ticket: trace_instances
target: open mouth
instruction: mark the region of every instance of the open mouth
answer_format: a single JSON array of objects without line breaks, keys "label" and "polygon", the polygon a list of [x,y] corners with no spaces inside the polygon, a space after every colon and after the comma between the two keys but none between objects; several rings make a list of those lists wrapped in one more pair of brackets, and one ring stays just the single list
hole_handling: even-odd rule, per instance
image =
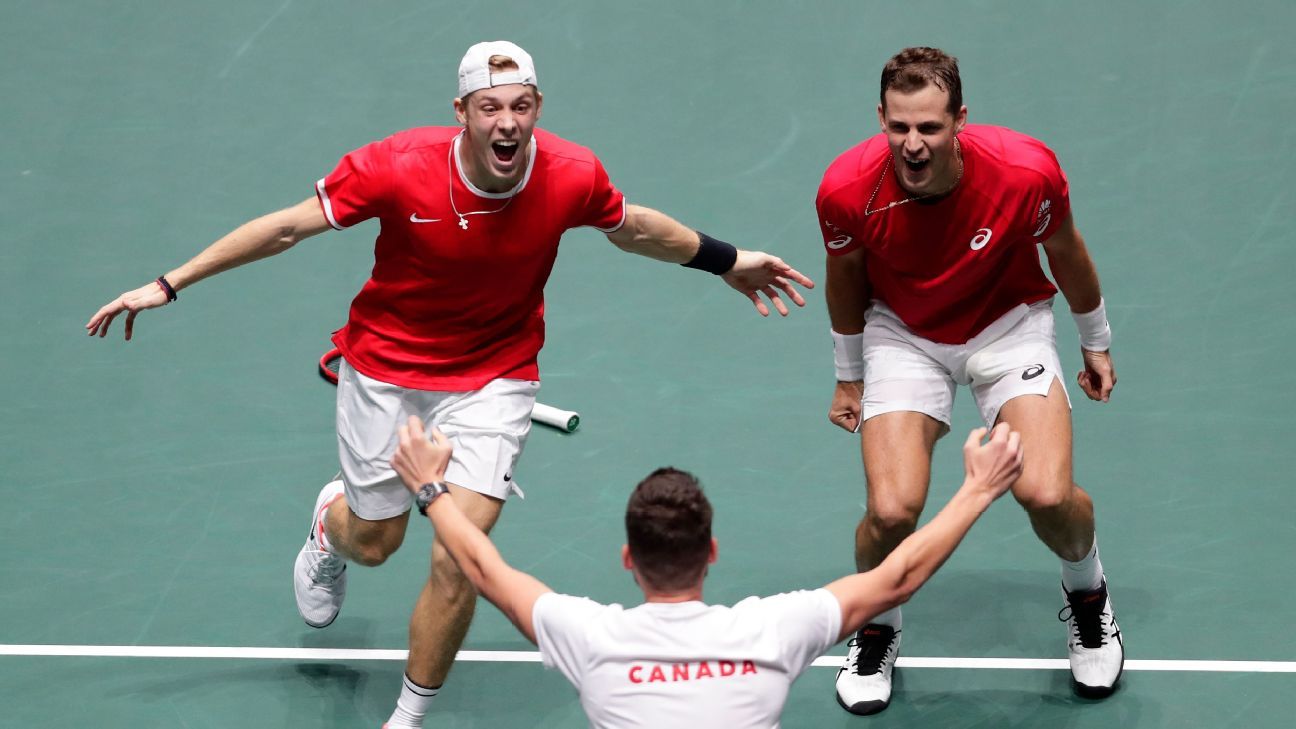
[{"label": "open mouth", "polygon": [[497,141],[491,143],[491,148],[497,160],[506,164],[511,162],[514,158],[518,150],[518,141]]},{"label": "open mouth", "polygon": [[912,172],[918,172],[923,170],[930,164],[930,159],[912,160],[906,158],[904,161],[905,166]]}]

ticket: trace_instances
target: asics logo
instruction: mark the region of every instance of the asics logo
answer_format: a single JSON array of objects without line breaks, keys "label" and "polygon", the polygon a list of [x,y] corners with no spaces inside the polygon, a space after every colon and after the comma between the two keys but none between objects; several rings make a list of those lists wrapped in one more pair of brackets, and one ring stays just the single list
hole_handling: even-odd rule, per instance
[{"label": "asics logo", "polygon": [[1022,380],[1030,380],[1039,376],[1045,372],[1045,367],[1041,364],[1036,364],[1026,369],[1022,374]]},{"label": "asics logo", "polygon": [[826,241],[826,246],[830,249],[835,250],[843,248],[851,243],[853,238],[835,225],[825,219],[823,222],[837,237]]},{"label": "asics logo", "polygon": [[1044,218],[1032,235],[1035,237],[1039,237],[1048,226],[1051,221],[1051,213],[1044,216]]},{"label": "asics logo", "polygon": [[971,250],[980,250],[989,244],[994,232],[989,228],[981,228],[976,231],[976,235],[972,238],[969,244]]},{"label": "asics logo", "polygon": [[409,220],[412,223],[427,223],[440,222],[440,219],[431,219],[421,218],[417,216],[417,213],[411,213]]}]

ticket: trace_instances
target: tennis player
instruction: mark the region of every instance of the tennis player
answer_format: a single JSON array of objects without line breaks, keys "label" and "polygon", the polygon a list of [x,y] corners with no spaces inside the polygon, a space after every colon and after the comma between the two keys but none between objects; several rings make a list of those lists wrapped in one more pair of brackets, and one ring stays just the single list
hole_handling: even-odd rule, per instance
[{"label": "tennis player", "polygon": [[[1088,398],[1107,403],[1116,382],[1110,351],[1111,336],[1096,270],[1071,214],[1067,181],[1053,153],[1041,142],[1005,128],[967,124],[957,60],[935,48],[906,48],[883,68],[878,116],[883,132],[841,154],[826,171],[816,201],[827,254],[827,299],[835,346],[837,384],[828,418],[850,432],[862,428],[862,453],[867,483],[867,510],[856,531],[856,564],[861,571],[877,566],[913,531],[926,500],[934,442],[948,431],[956,385],[968,385],[985,424],[1008,423],[1021,437],[1030,458],[1012,489],[1041,541],[1060,558],[1071,671],[1077,692],[1098,698],[1112,692],[1122,672],[1124,653],[1098,553],[1092,499],[1073,481],[1070,406],[1055,342],[1051,301],[1060,287],[1079,328],[1083,368],[1077,380]],[[857,634],[835,685],[839,704],[857,714],[872,714],[887,707],[902,628],[901,610],[896,608],[877,616]],[[1057,286],[1042,273],[1036,245],[1041,243]]]},{"label": "tennis player", "polygon": [[[473,45],[462,59],[453,107],[459,126],[410,129],[352,151],[316,184],[313,198],[244,224],[183,265],[99,308],[85,328],[103,337],[115,316],[126,312],[125,337],[130,340],[138,313],[176,301],[177,293],[210,276],[285,251],[306,238],[374,218],[381,222],[371,276],[353,301],[347,324],[332,337],[345,359],[338,376],[337,427],[341,475],[322,489],[313,507],[310,535],[295,561],[294,584],[299,612],[309,625],[322,628],[335,621],[345,594],[348,561],[378,566],[403,542],[411,499],[390,466],[397,427],[411,414],[439,427],[458,446],[445,474],[454,498],[472,524],[489,531],[510,493],[521,493],[513,471],[527,439],[538,383],[537,355],[544,341],[543,292],[564,230],[593,226],[622,250],[715,273],[752,302],[762,317],[770,313],[762,293],[781,315],[789,313],[781,293],[800,306],[805,302],[791,282],[812,287],[810,280],[774,256],[740,249],[692,230],[656,210],[628,204],[590,150],[537,128],[543,103],[532,57],[513,43],[501,41]],[[439,545],[434,549],[430,577],[417,601],[410,624],[410,649],[403,690],[389,727],[418,727],[446,676],[470,622],[476,600],[472,588]]]},{"label": "tennis player", "polygon": [[982,445],[986,429],[973,430],[964,446],[966,476],[962,486],[936,518],[906,539],[873,570],[845,577],[816,590],[748,598],[731,607],[703,603],[703,584],[709,564],[717,559],[717,545],[711,534],[712,508],[693,475],[671,468],[659,469],[637,485],[629,500],[625,517],[627,540],[620,557],[644,594],[644,603],[630,609],[552,591],[537,579],[506,564],[489,539],[447,494],[443,480],[454,449],[446,436],[434,429],[429,440],[417,416],[399,430],[399,444],[392,465],[436,530],[437,537],[480,593],[501,610],[527,639],[537,644],[546,667],[557,668],[577,689],[590,724],[595,728],[728,727],[777,727],[791,682],[829,647],[860,629],[871,617],[905,602],[944,562],[983,511],[1017,479],[1023,466],[1020,436],[1001,423]]}]

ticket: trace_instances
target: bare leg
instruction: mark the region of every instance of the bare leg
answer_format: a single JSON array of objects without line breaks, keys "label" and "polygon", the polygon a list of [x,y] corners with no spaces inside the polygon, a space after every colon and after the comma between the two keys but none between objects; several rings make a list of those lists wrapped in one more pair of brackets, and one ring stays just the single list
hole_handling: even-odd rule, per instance
[{"label": "bare leg", "polygon": [[332,551],[348,559],[367,566],[376,566],[382,563],[399,548],[403,541],[409,519],[409,512],[383,520],[364,520],[352,512],[343,495],[331,504],[325,517],[325,533]]},{"label": "bare leg", "polygon": [[943,424],[924,414],[908,411],[899,411],[872,417],[864,422],[861,429],[862,453],[867,483],[867,510],[856,531],[856,567],[862,572],[876,566],[905,538],[913,532],[925,503],[929,483],[931,458],[935,443],[944,429]]},{"label": "bare leg", "polygon": [[1094,544],[1095,525],[1091,498],[1072,479],[1072,437],[1070,411],[1061,383],[1055,379],[1047,397],[1028,395],[1015,398],[1007,402],[1000,411],[999,421],[1008,423],[1021,434],[1025,460],[1023,473],[1013,488],[1013,495],[1028,513],[1033,529],[1042,542],[1059,557],[1068,561],[1081,560]]},{"label": "bare leg", "polygon": [[[409,652],[406,675],[417,684],[428,687],[437,687],[443,684],[466,634],[474,613],[477,593],[460,571],[440,541],[436,540],[433,545],[431,573],[414,608],[409,627]],[[459,507],[474,524],[488,533],[499,518],[504,502],[451,484],[450,495]]]}]

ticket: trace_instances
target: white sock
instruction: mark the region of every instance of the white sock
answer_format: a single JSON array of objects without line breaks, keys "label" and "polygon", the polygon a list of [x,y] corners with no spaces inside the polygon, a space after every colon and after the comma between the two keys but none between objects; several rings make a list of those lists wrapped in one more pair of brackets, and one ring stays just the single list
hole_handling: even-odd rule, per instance
[{"label": "white sock", "polygon": [[892,627],[895,631],[900,632],[902,625],[902,615],[901,608],[897,606],[878,615],[870,619],[868,624],[877,624]]},{"label": "white sock", "polygon": [[424,717],[441,687],[430,688],[421,686],[413,682],[408,676],[404,675],[401,693],[394,711],[386,723],[387,729],[421,729]]},{"label": "white sock", "polygon": [[1096,590],[1101,586],[1104,573],[1099,557],[1095,534],[1094,543],[1087,555],[1080,560],[1075,562],[1061,560],[1062,568],[1062,581],[1064,588],[1067,592]]}]

